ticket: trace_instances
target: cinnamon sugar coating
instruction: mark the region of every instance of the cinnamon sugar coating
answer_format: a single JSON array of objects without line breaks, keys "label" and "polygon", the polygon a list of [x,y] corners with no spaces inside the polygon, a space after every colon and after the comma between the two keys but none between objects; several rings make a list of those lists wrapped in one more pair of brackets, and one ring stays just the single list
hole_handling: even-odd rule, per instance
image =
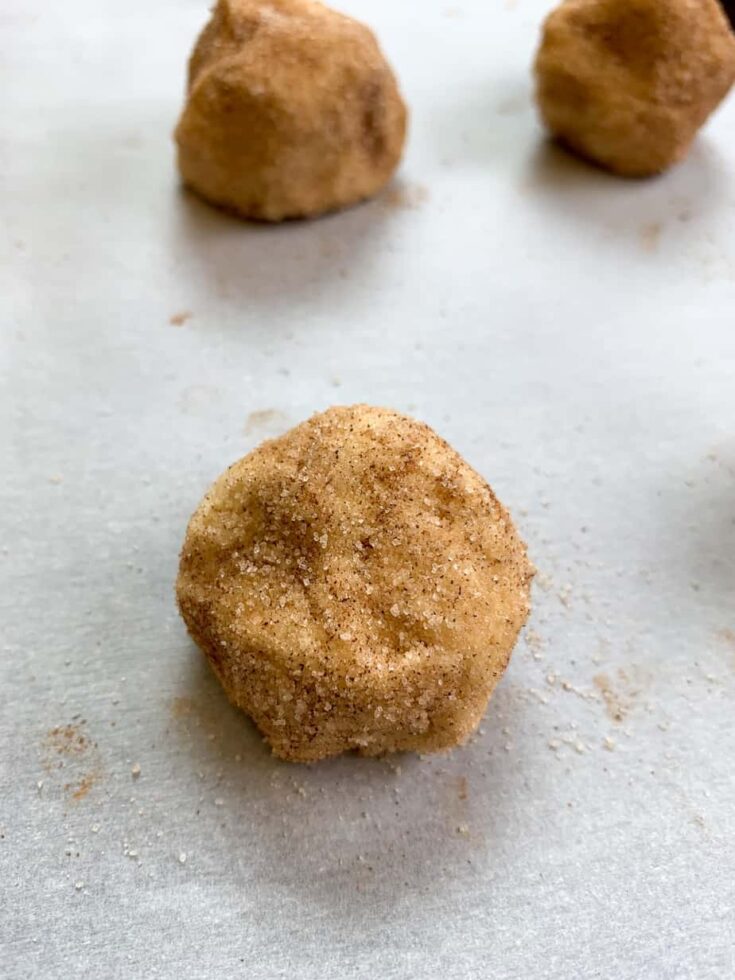
[{"label": "cinnamon sugar coating", "polygon": [[554,136],[576,153],[620,175],[635,177],[660,173],[685,156],[697,132],[730,89],[735,79],[735,37],[718,0],[566,0],[547,17],[535,65],[537,99],[543,121]]},{"label": "cinnamon sugar coating", "polygon": [[369,28],[312,0],[219,0],[191,55],[187,101],[176,130],[179,168],[185,183],[205,199],[248,218],[271,221],[310,216],[351,205],[377,193],[390,179],[401,158],[406,128],[406,110],[394,76]]},{"label": "cinnamon sugar coating", "polygon": [[250,715],[281,758],[308,762],[355,748],[370,755],[400,750],[435,751],[462,743],[478,724],[527,616],[532,568],[509,516],[484,480],[426,425],[390,410],[361,405],[329,409],[263,445],[229,468],[211,488],[190,521],[181,556],[176,596],[189,632],[206,655],[231,701]]}]

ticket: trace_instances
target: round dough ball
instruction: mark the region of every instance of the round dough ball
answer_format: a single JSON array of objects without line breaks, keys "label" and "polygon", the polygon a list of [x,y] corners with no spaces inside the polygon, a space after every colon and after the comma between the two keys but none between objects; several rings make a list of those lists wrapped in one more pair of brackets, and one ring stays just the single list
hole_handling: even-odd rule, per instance
[{"label": "round dough ball", "polygon": [[735,37],[717,0],[565,0],[546,20],[535,66],[538,102],[543,120],[553,135],[578,154],[618,174],[633,177],[657,174],[684,157],[698,130],[729,90],[735,78]]},{"label": "round dough ball", "polygon": [[176,131],[179,168],[185,184],[209,201],[252,219],[271,221],[310,216],[357,203],[377,193],[388,182],[400,161],[406,130],[406,110],[394,76],[369,28],[312,0],[219,0],[190,57],[188,98]]},{"label": "round dough ball", "polygon": [[510,518],[484,480],[428,426],[392,411],[360,405],[332,408],[263,445],[229,468],[211,488],[190,521],[182,552],[177,588],[178,605],[191,635],[205,653],[232,702],[252,716],[278,756],[293,761],[311,761],[354,749],[370,755],[399,750],[434,751],[461,744],[478,724],[528,614],[532,568]]}]

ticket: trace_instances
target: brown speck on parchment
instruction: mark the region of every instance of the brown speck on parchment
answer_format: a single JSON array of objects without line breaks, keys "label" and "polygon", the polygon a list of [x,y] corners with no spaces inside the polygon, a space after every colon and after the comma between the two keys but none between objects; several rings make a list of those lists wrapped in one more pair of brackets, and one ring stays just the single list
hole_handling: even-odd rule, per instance
[{"label": "brown speck on parchment", "polygon": [[174,314],[169,318],[169,323],[173,326],[181,327],[194,315],[189,311],[181,311]]},{"label": "brown speck on parchment", "polygon": [[68,724],[61,726],[54,727],[47,732],[44,744],[50,752],[63,756],[80,756],[89,750],[90,742],[81,730],[81,725]]},{"label": "brown speck on parchment", "polygon": [[85,799],[92,788],[101,779],[101,769],[97,745],[83,730],[84,721],[54,727],[47,732],[42,743],[42,764],[45,771],[50,774],[63,769],[65,777],[73,777],[61,787],[68,798],[75,802]]},{"label": "brown speck on parchment", "polygon": [[383,197],[385,204],[392,209],[413,210],[420,208],[430,197],[427,187],[419,183],[413,184],[400,183],[387,190]]},{"label": "brown speck on parchment", "polygon": [[600,673],[593,677],[593,682],[600,692],[608,715],[613,721],[620,722],[624,720],[627,712],[627,706],[619,695],[614,689],[611,681],[608,675]]},{"label": "brown speck on parchment", "polygon": [[656,251],[658,247],[662,231],[662,226],[660,222],[651,222],[642,226],[639,233],[641,244],[645,251],[652,253]]},{"label": "brown speck on parchment", "polygon": [[99,779],[99,773],[95,771],[85,774],[81,779],[78,784],[68,784],[64,787],[67,791],[71,791],[71,798],[75,801],[80,801],[86,797],[91,789]]}]

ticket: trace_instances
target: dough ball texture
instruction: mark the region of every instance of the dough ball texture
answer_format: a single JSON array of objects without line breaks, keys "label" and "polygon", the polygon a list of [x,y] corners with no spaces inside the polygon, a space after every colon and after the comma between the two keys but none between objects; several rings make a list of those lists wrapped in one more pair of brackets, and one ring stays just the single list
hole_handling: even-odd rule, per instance
[{"label": "dough ball texture", "polygon": [[478,724],[528,614],[532,568],[509,516],[485,481],[428,426],[389,410],[361,405],[329,409],[263,445],[229,468],[211,488],[190,521],[181,556],[176,596],[189,632],[206,655],[231,701],[252,717],[279,757],[296,761],[311,761],[354,749],[370,755],[400,750],[437,751],[462,743]]},{"label": "dough ball texture", "polygon": [[219,0],[191,55],[187,101],[176,130],[179,168],[185,184],[209,201],[252,219],[272,221],[315,215],[357,203],[377,193],[388,182],[400,161],[405,137],[407,113],[393,73],[368,27],[311,0]]},{"label": "dough ball texture", "polygon": [[663,171],[685,156],[698,130],[727,93],[735,79],[735,39],[718,0],[565,0],[546,20],[535,66],[538,105],[544,122],[553,135],[573,151],[615,173],[632,177],[653,175]]}]

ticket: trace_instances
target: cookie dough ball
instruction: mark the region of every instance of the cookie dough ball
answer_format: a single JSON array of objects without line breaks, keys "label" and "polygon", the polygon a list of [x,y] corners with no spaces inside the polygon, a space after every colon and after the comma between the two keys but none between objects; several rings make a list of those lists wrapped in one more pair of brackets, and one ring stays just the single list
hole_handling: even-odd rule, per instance
[{"label": "cookie dough ball", "polygon": [[312,0],[219,0],[190,57],[188,98],[175,134],[179,166],[185,184],[209,201],[248,218],[271,221],[315,215],[357,203],[377,193],[389,181],[401,158],[406,128],[406,110],[394,76],[369,28]]},{"label": "cookie dough ball", "polygon": [[573,151],[619,175],[634,177],[652,175],[663,171],[684,157],[697,131],[726,94],[735,79],[735,37],[717,0],[565,0],[546,20],[535,66],[538,102],[543,120],[553,135]]},{"label": "cookie dough ball", "polygon": [[190,521],[181,556],[176,596],[188,630],[208,658],[231,701],[254,719],[277,755],[289,760],[310,761],[355,749],[371,755],[400,750],[436,751],[462,743],[478,724],[528,614],[531,567],[510,518],[485,481],[429,427],[392,411],[362,405],[330,409],[263,445],[229,468],[213,485]]}]

